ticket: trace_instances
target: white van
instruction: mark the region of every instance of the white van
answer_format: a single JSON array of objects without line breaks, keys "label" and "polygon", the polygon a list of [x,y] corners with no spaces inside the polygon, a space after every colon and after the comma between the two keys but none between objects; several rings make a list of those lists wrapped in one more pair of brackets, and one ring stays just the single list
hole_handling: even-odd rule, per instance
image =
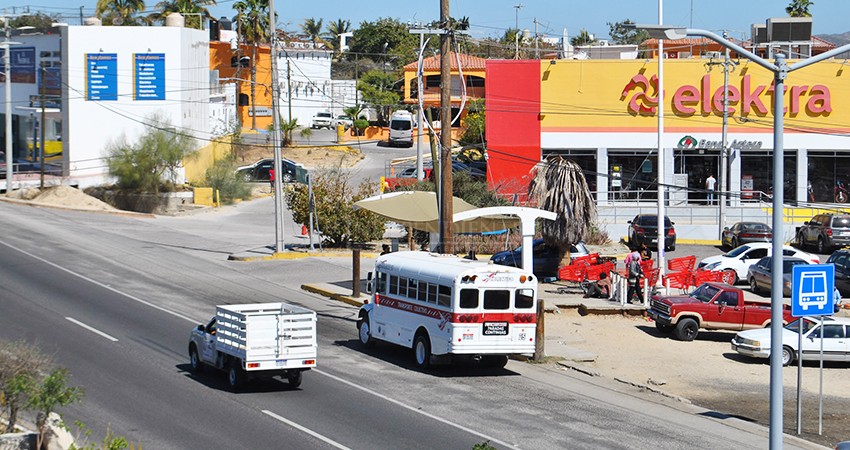
[{"label": "white van", "polygon": [[405,111],[397,111],[392,114],[390,120],[388,144],[392,146],[399,145],[404,145],[411,148],[413,144],[413,136],[414,120],[412,115],[409,111]]}]

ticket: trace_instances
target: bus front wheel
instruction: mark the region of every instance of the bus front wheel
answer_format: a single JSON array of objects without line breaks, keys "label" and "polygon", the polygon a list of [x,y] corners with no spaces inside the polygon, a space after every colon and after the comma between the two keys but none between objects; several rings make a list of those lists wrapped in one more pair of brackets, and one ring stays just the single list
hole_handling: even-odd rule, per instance
[{"label": "bus front wheel", "polygon": [[431,347],[427,333],[423,333],[416,336],[414,347],[414,352],[417,366],[421,369],[426,369],[430,367]]}]

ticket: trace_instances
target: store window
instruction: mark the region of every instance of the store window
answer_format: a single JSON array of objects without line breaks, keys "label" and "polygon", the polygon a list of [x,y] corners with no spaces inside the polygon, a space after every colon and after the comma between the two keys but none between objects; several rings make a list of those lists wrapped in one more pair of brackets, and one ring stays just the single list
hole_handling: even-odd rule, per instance
[{"label": "store window", "polygon": [[590,191],[595,199],[597,190],[596,169],[596,149],[543,149],[543,161],[550,155],[557,155],[573,161],[580,166],[584,175]]},{"label": "store window", "polygon": [[[763,201],[771,198],[773,191],[773,160],[772,151],[741,152],[741,171],[742,201]],[[796,168],[796,150],[784,150],[784,197],[787,202],[796,200],[797,175]]]},{"label": "store window", "polygon": [[657,199],[657,157],[655,153],[635,151],[628,151],[610,150],[608,159],[609,173],[617,165],[620,170],[619,184],[616,177],[609,177],[609,197],[615,200],[652,200]]},{"label": "store window", "polygon": [[807,194],[807,200],[813,202],[838,203],[846,203],[848,199],[850,178],[850,153],[838,152],[831,151],[827,152],[809,151],[808,156],[808,176],[809,186]]}]

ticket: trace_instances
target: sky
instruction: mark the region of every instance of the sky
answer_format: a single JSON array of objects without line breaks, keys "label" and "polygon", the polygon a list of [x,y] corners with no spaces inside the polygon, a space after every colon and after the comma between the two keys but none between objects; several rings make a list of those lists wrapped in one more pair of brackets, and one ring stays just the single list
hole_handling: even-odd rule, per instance
[{"label": "sky", "polygon": [[[565,29],[570,37],[585,29],[599,39],[608,39],[608,23],[629,19],[637,23],[658,23],[659,0],[593,0],[589,1],[563,0],[450,0],[450,15],[457,18],[467,16],[470,20],[470,35],[476,38],[499,37],[509,28],[529,29],[533,35],[536,21],[539,34],[561,37]],[[323,19],[325,24],[340,18],[350,20],[354,29],[362,22],[388,17],[406,21],[428,22],[439,18],[439,0],[368,0],[364,1],[338,0],[307,1],[303,0],[276,0],[274,4],[278,17],[278,27],[290,31],[299,31],[302,21],[308,18]],[[664,24],[706,29],[718,32],[727,30],[732,38],[749,38],[751,23],[763,24],[768,17],[786,17],[785,8],[791,0],[665,0],[663,4]],[[73,25],[80,25],[80,6],[85,17],[93,15],[96,0],[0,0],[0,12],[11,14],[29,10],[61,15],[63,21]],[[811,8],[814,34],[838,34],[850,31],[850,0],[815,0]],[[234,17],[233,0],[219,0],[215,6],[209,8],[214,17]],[[153,11],[158,0],[146,0],[148,10]]]}]

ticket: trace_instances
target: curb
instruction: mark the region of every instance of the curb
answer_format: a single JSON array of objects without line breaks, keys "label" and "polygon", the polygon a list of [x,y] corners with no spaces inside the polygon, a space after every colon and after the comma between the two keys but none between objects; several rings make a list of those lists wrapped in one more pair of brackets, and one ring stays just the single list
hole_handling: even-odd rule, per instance
[{"label": "curb", "polygon": [[[350,252],[319,253],[293,250],[253,256],[248,256],[232,254],[228,256],[228,260],[232,261],[247,262],[279,260],[290,260],[301,259],[311,257],[352,257]],[[361,253],[361,258],[377,258],[378,253]]]},{"label": "curb", "polygon": [[302,284],[301,287],[302,290],[324,296],[354,306],[359,307],[364,304],[364,300],[359,300],[347,295],[336,293],[330,291],[310,284]]},{"label": "curb", "polygon": [[8,203],[27,206],[31,207],[53,209],[68,211],[73,211],[112,215],[142,218],[156,218],[156,214],[119,210],[108,210],[71,207],[23,200],[4,197],[0,197],[0,201]]}]

